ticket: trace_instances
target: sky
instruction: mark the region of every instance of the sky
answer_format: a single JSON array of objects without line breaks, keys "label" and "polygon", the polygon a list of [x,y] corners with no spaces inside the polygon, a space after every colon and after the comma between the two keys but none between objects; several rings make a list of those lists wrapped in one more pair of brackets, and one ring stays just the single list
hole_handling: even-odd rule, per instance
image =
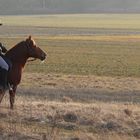
[{"label": "sky", "polygon": [[38,14],[42,13],[46,14],[53,13],[128,13],[140,13],[140,0],[0,0],[0,14]]}]

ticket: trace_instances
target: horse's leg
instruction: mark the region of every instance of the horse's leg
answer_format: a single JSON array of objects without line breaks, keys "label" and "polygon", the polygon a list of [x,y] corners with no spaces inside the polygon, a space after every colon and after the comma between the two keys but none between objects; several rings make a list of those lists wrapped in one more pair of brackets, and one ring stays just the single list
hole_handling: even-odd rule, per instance
[{"label": "horse's leg", "polygon": [[4,96],[5,92],[1,89],[0,90],[0,104]]},{"label": "horse's leg", "polygon": [[13,89],[14,90],[9,90],[10,100],[10,109],[13,109],[15,100],[15,95],[17,87],[18,86],[14,86]]}]

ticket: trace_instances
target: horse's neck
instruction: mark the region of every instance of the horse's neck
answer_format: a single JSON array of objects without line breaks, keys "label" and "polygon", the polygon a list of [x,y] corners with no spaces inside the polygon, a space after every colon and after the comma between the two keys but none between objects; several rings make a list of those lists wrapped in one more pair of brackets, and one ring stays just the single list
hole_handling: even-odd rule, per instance
[{"label": "horse's neck", "polygon": [[12,62],[14,63],[12,64],[16,63],[14,64],[19,65],[23,67],[24,67],[26,63],[28,58],[23,58],[25,59],[19,59],[19,61]]},{"label": "horse's neck", "polygon": [[16,46],[8,51],[6,54],[6,57],[11,60],[12,64],[16,64],[17,66],[17,64],[22,66],[23,68],[24,66],[25,65],[28,58],[27,53],[26,55],[26,50],[24,46],[22,47],[21,48],[19,43],[19,46]]},{"label": "horse's neck", "polygon": [[28,58],[27,57],[25,58],[26,57],[22,58],[22,56],[20,57],[14,57],[10,55],[6,55],[6,56],[12,63],[13,64],[18,64],[23,66],[23,68],[26,63]]}]

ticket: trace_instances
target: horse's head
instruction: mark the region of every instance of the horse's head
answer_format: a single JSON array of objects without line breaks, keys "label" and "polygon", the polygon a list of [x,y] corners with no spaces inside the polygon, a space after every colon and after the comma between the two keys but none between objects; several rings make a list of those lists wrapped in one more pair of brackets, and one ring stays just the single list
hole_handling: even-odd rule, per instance
[{"label": "horse's head", "polygon": [[30,57],[37,58],[41,60],[45,60],[45,59],[47,55],[45,52],[38,47],[37,46],[35,42],[30,35],[29,38],[26,39],[25,44],[26,42],[28,57]]}]

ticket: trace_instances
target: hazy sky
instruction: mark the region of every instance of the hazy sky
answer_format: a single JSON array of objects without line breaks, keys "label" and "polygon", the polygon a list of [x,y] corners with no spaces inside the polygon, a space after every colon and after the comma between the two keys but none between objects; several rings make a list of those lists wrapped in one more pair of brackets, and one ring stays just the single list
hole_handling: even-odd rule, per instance
[{"label": "hazy sky", "polygon": [[50,12],[54,13],[61,12],[65,13],[66,12],[92,12],[90,13],[97,12],[140,12],[140,0],[0,0],[0,14],[12,13],[16,14],[25,13],[23,12],[28,13],[43,12],[45,13]]}]

